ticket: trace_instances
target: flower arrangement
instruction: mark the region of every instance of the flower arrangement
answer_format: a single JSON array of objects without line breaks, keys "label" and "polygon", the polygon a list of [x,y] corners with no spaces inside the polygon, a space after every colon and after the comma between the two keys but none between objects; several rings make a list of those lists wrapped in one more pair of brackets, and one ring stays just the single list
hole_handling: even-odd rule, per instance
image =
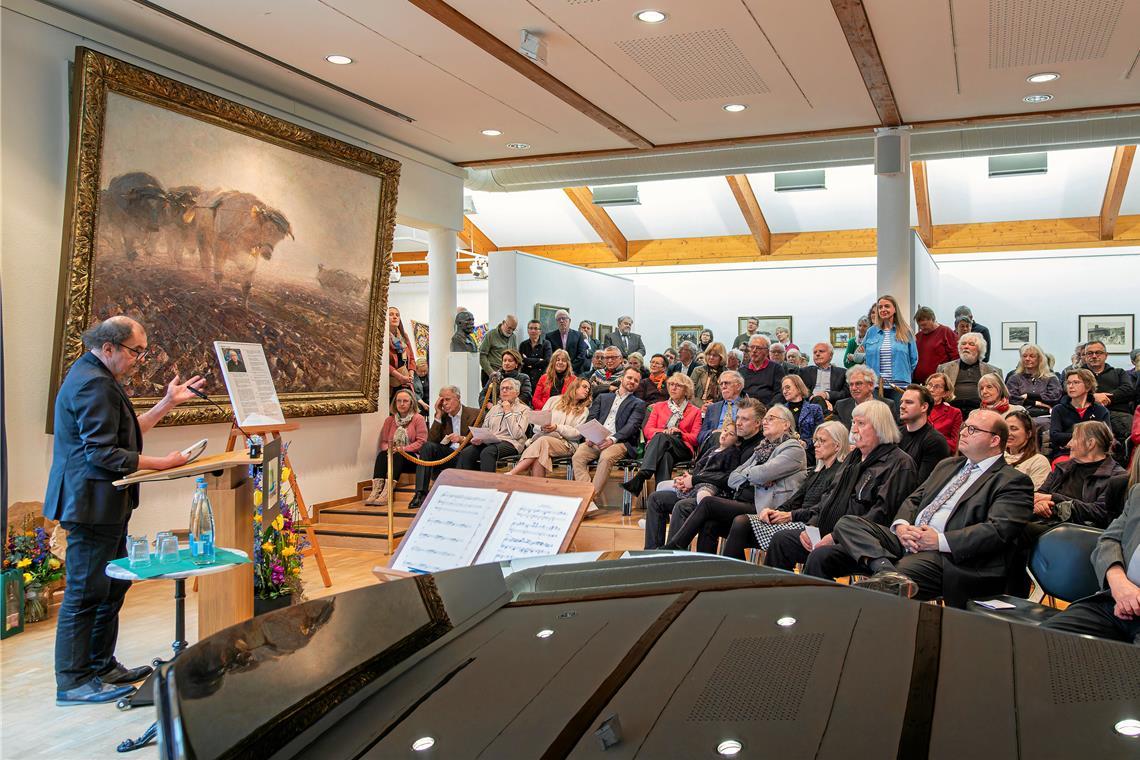
[{"label": "flower arrangement", "polygon": [[303,563],[303,550],[308,545],[304,533],[293,529],[298,515],[296,499],[289,483],[290,469],[283,466],[280,474],[281,482],[278,489],[280,513],[269,522],[265,523],[262,490],[262,481],[264,474],[261,468],[256,468],[254,488],[254,539],[255,596],[262,599],[274,599],[284,595],[303,594],[301,575]]},{"label": "flower arrangement", "polygon": [[4,548],[2,566],[5,571],[11,568],[23,571],[24,586],[45,585],[60,581],[64,576],[65,570],[63,561],[52,553],[50,547],[50,537],[42,527],[33,527],[33,517],[27,516],[19,530],[13,525],[9,525],[7,542]]}]

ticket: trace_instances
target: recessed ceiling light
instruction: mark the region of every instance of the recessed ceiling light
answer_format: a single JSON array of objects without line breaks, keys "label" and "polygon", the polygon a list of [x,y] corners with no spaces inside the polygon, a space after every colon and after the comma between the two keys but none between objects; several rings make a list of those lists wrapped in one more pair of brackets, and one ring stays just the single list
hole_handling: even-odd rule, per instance
[{"label": "recessed ceiling light", "polygon": [[418,752],[427,750],[434,746],[435,742],[434,737],[426,736],[416,739],[411,745],[413,750]]},{"label": "recessed ceiling light", "polygon": [[485,129],[481,131],[481,135],[492,137],[503,135],[501,131],[496,129]]},{"label": "recessed ceiling light", "polygon": [[554,635],[554,631],[550,629],[544,629],[539,631],[536,635],[536,637],[545,639],[550,637]]},{"label": "recessed ceiling light", "polygon": [[344,55],[335,54],[326,56],[325,60],[332,64],[343,65],[347,65],[353,63],[353,59]]},{"label": "recessed ceiling light", "polygon": [[1061,76],[1059,73],[1053,72],[1043,72],[1033,74],[1027,77],[1026,81],[1031,83],[1038,84],[1050,82],[1058,80]]},{"label": "recessed ceiling light", "polygon": [[651,9],[646,9],[635,14],[635,18],[645,23],[655,24],[663,22],[667,19],[667,14],[659,10]]},{"label": "recessed ceiling light", "polygon": [[1023,98],[1024,102],[1034,104],[1047,102],[1053,99],[1053,95],[1045,93],[1037,93],[1028,95]]},{"label": "recessed ceiling light", "polygon": [[747,106],[742,104],[728,104],[723,106],[723,110],[728,112],[733,113],[741,112],[747,109]]},{"label": "recessed ceiling light", "polygon": [[1134,719],[1124,719],[1115,724],[1114,728],[1116,732],[1122,735],[1130,737],[1140,737],[1140,720]]},{"label": "recessed ceiling light", "polygon": [[511,143],[507,143],[506,147],[510,149],[519,150],[525,150],[531,148],[530,144],[519,142],[513,142]]},{"label": "recessed ceiling light", "polygon": [[797,622],[796,618],[789,616],[785,616],[777,619],[776,624],[782,627],[788,627],[792,626]]},{"label": "recessed ceiling light", "polygon": [[730,757],[739,754],[742,749],[742,743],[736,740],[726,740],[721,742],[717,746],[717,752],[722,756]]}]

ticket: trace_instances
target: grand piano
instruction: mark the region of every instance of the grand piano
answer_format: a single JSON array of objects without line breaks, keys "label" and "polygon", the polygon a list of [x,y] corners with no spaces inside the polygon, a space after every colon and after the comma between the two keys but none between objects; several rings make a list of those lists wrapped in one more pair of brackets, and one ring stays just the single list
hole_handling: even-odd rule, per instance
[{"label": "grand piano", "polygon": [[477,566],[385,583],[311,601],[245,622],[199,642],[161,670],[156,689],[160,756],[167,760],[229,758],[599,758],[932,758],[951,760],[987,758],[1140,758],[1140,739],[1131,728],[1140,717],[1140,648],[1045,630],[707,555],[634,552],[576,555]]}]

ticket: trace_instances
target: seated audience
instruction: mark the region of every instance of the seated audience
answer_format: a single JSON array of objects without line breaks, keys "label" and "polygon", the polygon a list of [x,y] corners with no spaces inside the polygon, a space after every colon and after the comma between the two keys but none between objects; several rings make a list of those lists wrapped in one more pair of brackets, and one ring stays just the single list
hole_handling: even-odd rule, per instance
[{"label": "seated audience", "polygon": [[498,438],[495,443],[477,444],[471,441],[458,456],[458,468],[466,470],[478,469],[484,472],[495,472],[498,459],[520,453],[526,440],[526,433],[528,426],[527,407],[519,398],[520,382],[514,378],[503,378],[499,385],[499,400],[486,412],[482,426]]},{"label": "seated audience", "polygon": [[783,399],[783,404],[792,412],[794,419],[794,429],[805,448],[809,465],[814,465],[814,448],[811,442],[816,427],[823,422],[823,411],[820,406],[807,400],[808,390],[806,384],[798,375],[790,374],[785,376],[781,382],[781,392]]},{"label": "seated audience", "polygon": [[571,330],[571,319],[569,313],[559,308],[555,315],[557,328],[544,336],[554,350],[561,349],[566,351],[570,357],[572,369],[576,375],[582,376],[588,372],[593,351],[601,348],[596,341],[591,342],[587,340],[583,332]]},{"label": "seated audience", "polygon": [[667,367],[671,366],[677,362],[678,355],[676,350],[672,347],[668,347],[661,353],[666,357],[667,363]]},{"label": "seated audience", "polygon": [[[636,370],[627,369],[621,376],[619,385],[614,392],[605,391],[594,397],[587,420],[596,420],[606,428],[609,434],[603,442],[596,444],[586,441],[575,450],[572,461],[574,477],[578,482],[592,484],[594,494],[592,502],[596,507],[603,506],[602,494],[611,469],[616,461],[634,455],[641,437],[641,429],[645,418],[646,404],[634,395],[641,378]],[[598,461],[593,479],[589,478],[589,463]]]},{"label": "seated audience", "polygon": [[430,411],[430,407],[427,402],[430,394],[429,371],[428,365],[426,361],[421,361],[416,364],[413,380],[413,388],[415,396],[417,400],[417,412],[424,414]]},{"label": "seated audience", "polygon": [[923,482],[932,472],[937,464],[951,456],[950,447],[944,436],[930,424],[928,416],[934,405],[933,396],[922,386],[913,384],[908,386],[903,393],[899,403],[900,435],[899,447],[914,460],[917,470],[918,482]]},{"label": "seated audience", "polygon": [[1135,349],[1130,352],[1130,361],[1132,366],[1128,371],[1129,376],[1131,377],[1134,384],[1140,387],[1140,349]]},{"label": "seated audience", "polygon": [[632,331],[633,319],[629,316],[619,316],[617,329],[603,337],[603,347],[615,346],[619,349],[623,358],[634,352],[640,352],[643,356],[648,353],[640,335]]},{"label": "seated audience", "polygon": [[[532,402],[532,388],[529,376],[521,371],[522,359],[521,355],[515,348],[508,348],[503,351],[500,361],[500,369],[493,372],[481,392],[480,398],[485,399],[487,404],[494,404],[501,395],[501,382],[506,379],[511,379],[517,382],[520,390],[519,397],[522,403],[529,406]],[[490,389],[491,395],[487,396]]]},{"label": "seated audience", "polygon": [[759,318],[751,317],[747,320],[746,332],[742,333],[735,338],[732,345],[732,349],[746,349],[750,342],[752,337],[757,333],[759,325]]},{"label": "seated audience", "polygon": [[780,343],[784,346],[786,350],[799,350],[798,346],[792,342],[789,330],[786,327],[780,326],[775,328],[774,333],[775,341]]},{"label": "seated audience", "polygon": [[[604,358],[605,356],[604,349],[598,349],[591,355],[590,368],[589,367],[590,373],[604,368]],[[589,371],[584,376],[589,377]]]},{"label": "seated audience", "polygon": [[846,368],[865,363],[865,350],[864,343],[867,331],[869,330],[871,323],[869,316],[863,316],[858,319],[856,330],[856,334],[849,339],[845,352],[843,363]]},{"label": "seated audience", "polygon": [[558,349],[553,352],[548,368],[538,380],[533,395],[533,409],[543,409],[546,403],[551,397],[564,394],[572,381],[576,379],[572,367],[569,353],[562,349]]},{"label": "seated audience", "polygon": [[698,353],[703,353],[707,351],[708,347],[712,345],[714,341],[713,332],[709,329],[703,329],[698,338],[697,345]]},{"label": "seated audience", "polygon": [[703,443],[710,434],[723,427],[727,421],[734,421],[742,400],[741,396],[744,385],[743,378],[738,371],[726,370],[720,374],[718,381],[720,400],[707,405],[703,411],[703,419],[701,429],[698,435],[698,444]]},{"label": "seated audience", "polygon": [[684,340],[678,347],[678,361],[669,367],[668,372],[670,376],[676,373],[681,372],[691,377],[699,365],[696,361],[696,357],[697,351],[696,346],[692,341]]},{"label": "seated audience", "polygon": [[1093,397],[1096,402],[1109,410],[1109,424],[1116,439],[1122,441],[1128,437],[1130,430],[1134,405],[1137,393],[1134,381],[1125,370],[1113,367],[1106,362],[1107,356],[1106,347],[1102,341],[1096,340],[1087,343],[1084,352],[1085,367],[1092,373],[1096,381],[1096,387]]},{"label": "seated audience", "polygon": [[712,496],[699,500],[692,512],[681,525],[671,522],[670,536],[663,548],[675,550],[686,549],[698,534],[697,552],[715,553],[718,537],[727,535],[734,519],[740,514],[758,514],[762,509],[780,507],[795,493],[806,477],[806,457],[804,449],[795,433],[793,416],[785,406],[773,406],[765,414],[762,421],[764,438],[755,448],[750,458],[733,470],[728,479],[728,488],[737,489],[738,496],[742,486],[750,484],[753,498],[748,501]]},{"label": "seated audience", "polygon": [[1043,624],[1042,628],[1092,636],[1140,646],[1140,584],[1134,581],[1140,577],[1140,488],[1134,484],[1130,490],[1124,511],[1107,527],[1095,546],[1091,559],[1102,590],[1095,595],[1078,600]]},{"label": "seated audience", "polygon": [[[728,418],[722,428],[705,438],[698,451],[697,461],[705,463],[698,469],[696,463],[687,474],[674,479],[671,485],[662,484],[646,500],[646,526],[645,549],[659,549],[665,542],[666,526],[674,521],[681,525],[695,508],[698,502],[710,496],[733,494],[728,485],[728,477],[741,461],[750,458],[756,446],[764,439],[761,429],[761,419],[766,410],[763,404],[751,399],[741,399],[739,412],[735,425]],[[729,431],[730,438],[722,440],[725,431]],[[723,453],[718,455],[710,454],[718,451]]]},{"label": "seated audience", "polygon": [[[591,385],[591,392],[594,397],[601,393],[613,392],[619,383],[626,369],[620,349],[614,346],[608,346],[603,352],[603,366],[589,375],[588,379]],[[634,370],[637,374],[640,383],[641,375],[639,370]]]},{"label": "seated audience", "polygon": [[[517,349],[517,339],[514,334],[517,327],[517,319],[515,315],[508,314],[495,328],[488,330],[480,344],[478,352],[484,383],[490,375],[501,368],[503,353],[508,349]],[[518,363],[521,367],[521,358]]]},{"label": "seated audience", "polygon": [[871,522],[886,526],[892,521],[900,505],[917,485],[917,471],[912,459],[897,446],[900,435],[890,408],[881,400],[869,400],[858,404],[852,416],[851,441],[853,448],[835,476],[835,484],[825,495],[806,524],[818,528],[822,539],[813,550],[807,532],[780,532],[773,535],[765,559],[766,566],[790,570],[816,552],[831,547],[833,540],[830,533],[844,514],[865,517]]},{"label": "seated audience", "polygon": [[1135,412],[1134,413],[1131,430],[1131,441],[1134,447],[1133,458],[1140,458],[1140,404]]},{"label": "seated audience", "polygon": [[649,374],[649,370],[645,365],[644,356],[638,352],[632,352],[626,359],[626,365],[638,370],[644,380]]},{"label": "seated audience", "polygon": [[1085,368],[1084,353],[1087,343],[1078,343],[1075,347],[1072,355],[1071,356],[1071,364],[1064,370]]},{"label": "seated audience", "polygon": [[969,326],[968,332],[978,333],[984,341],[981,357],[981,362],[988,362],[990,355],[990,349],[992,341],[989,329],[985,326],[974,321],[972,311],[967,305],[960,305],[955,311],[955,318],[956,322],[963,319],[968,320]]},{"label": "seated audience", "polygon": [[699,407],[691,402],[693,390],[692,380],[682,372],[672,374],[667,381],[668,399],[654,404],[649,409],[643,432],[646,443],[641,463],[636,473],[620,487],[632,494],[639,495],[649,477],[656,477],[658,484],[670,479],[673,467],[677,462],[691,459],[696,449],[701,416]]},{"label": "seated audience", "polygon": [[816,464],[799,488],[780,509],[768,508],[762,509],[759,514],[742,514],[734,518],[722,552],[724,556],[744,560],[747,547],[767,551],[773,535],[782,531],[794,531],[798,534],[806,529],[807,523],[816,513],[818,505],[834,484],[841,464],[849,452],[848,430],[837,421],[829,421],[816,428],[813,438],[816,455]]},{"label": "seated audience", "polygon": [[1091,371],[1081,368],[1075,369],[1069,368],[1064,375],[1064,387],[1066,395],[1052,408],[1050,419],[1050,441],[1053,459],[1067,452],[1075,425],[1083,421],[1099,421],[1109,425],[1110,418],[1108,410],[1102,405],[1096,402],[1094,396],[1097,386],[1095,377]]},{"label": "seated audience", "polygon": [[1020,349],[1018,365],[1006,380],[1011,403],[1023,406],[1031,417],[1047,416],[1053,405],[1059,401],[1062,395],[1060,379],[1051,370],[1045,354],[1040,347],[1034,344],[1027,344]]},{"label": "seated audience", "polygon": [[721,398],[718,383],[720,375],[726,368],[726,349],[722,343],[714,342],[704,350],[705,362],[695,370],[691,376],[694,384],[694,403],[701,407],[710,402]]},{"label": "seated audience", "polygon": [[572,378],[566,393],[552,397],[544,404],[543,410],[550,410],[552,414],[551,423],[536,429],[522,453],[518,462],[509,473],[513,475],[530,475],[536,477],[544,477],[553,471],[552,458],[572,454],[582,437],[577,429],[586,419],[591,401],[588,382],[584,379]]},{"label": "seated audience", "polygon": [[726,358],[726,368],[732,370],[739,371],[744,362],[744,354],[739,348],[734,348],[728,352]]},{"label": "seated audience", "polygon": [[787,360],[787,351],[785,345],[775,342],[770,345],[770,357],[771,361],[778,363],[783,367],[785,374],[793,373],[798,371],[798,367]]},{"label": "seated audience", "polygon": [[1070,459],[1055,462],[1052,471],[1034,495],[1033,515],[1026,529],[1027,538],[1032,542],[1049,529],[1063,522],[1088,525],[1104,529],[1117,515],[1109,512],[1106,503],[1106,494],[1110,479],[1125,472],[1109,455],[1113,441],[1111,431],[1105,422],[1087,421],[1074,426],[1069,443]]},{"label": "seated audience", "polygon": [[1006,462],[1031,479],[1035,489],[1040,489],[1051,471],[1050,463],[1046,457],[1039,453],[1035,426],[1026,410],[1007,412],[1004,417],[1009,431],[1005,453]]},{"label": "seated audience", "polygon": [[972,319],[965,317],[956,318],[955,323],[955,333],[959,338],[964,335],[970,333],[973,324]]},{"label": "seated audience", "polygon": [[[417,453],[427,440],[428,432],[424,418],[418,414],[414,396],[407,388],[400,388],[396,393],[391,404],[389,417],[385,419],[380,433],[378,451],[374,466],[371,491],[365,501],[366,505],[377,506],[386,504],[389,497],[386,490],[388,470],[387,455],[389,449],[406,451],[410,454]],[[403,456],[393,454],[392,475],[394,481],[413,467]]]},{"label": "seated audience", "polygon": [[963,457],[946,460],[905,500],[889,526],[848,515],[836,522],[832,545],[812,552],[803,571],[822,578],[869,571],[872,577],[855,585],[913,596],[924,601],[941,597],[951,606],[964,607],[967,599],[1005,591],[1007,559],[1014,552],[1032,508],[1032,485],[1030,479],[1006,463],[1003,455],[1008,430],[1002,417],[989,409],[972,411],[962,431],[959,450]]},{"label": "seated audience", "polygon": [[885,390],[884,396],[897,399],[900,389],[910,384],[918,359],[917,347],[912,332],[898,313],[898,304],[893,296],[885,295],[878,300],[874,323],[867,333],[864,343],[867,365],[878,372]]},{"label": "seated audience", "polygon": [[[875,397],[875,392],[878,387],[878,378],[874,370],[866,364],[859,364],[846,371],[846,378],[849,396],[836,403],[834,411],[844,425],[850,429],[854,410],[858,405]],[[892,399],[878,399],[887,404],[893,415],[897,417],[897,403]]]},{"label": "seated audience", "polygon": [[956,454],[960,430],[963,420],[962,412],[950,403],[954,399],[953,392],[953,385],[945,374],[941,372],[935,372],[928,377],[925,385],[935,404],[927,415],[931,425],[946,438],[952,454]]},{"label": "seated audience", "polygon": [[988,347],[984,338],[976,333],[968,333],[959,337],[958,344],[959,360],[940,364],[937,371],[947,376],[950,385],[949,389],[953,398],[952,404],[966,415],[980,406],[980,399],[978,395],[978,382],[983,375],[991,373],[1001,374],[1000,369],[982,361],[981,356],[986,352]]},{"label": "seated audience", "polygon": [[849,395],[846,380],[846,372],[841,368],[832,365],[833,349],[829,343],[819,342],[814,345],[812,353],[813,363],[799,370],[798,373],[808,388],[810,401],[819,405],[826,411],[832,411],[834,404]]},{"label": "seated audience", "polygon": [[979,408],[994,411],[1001,415],[1011,411],[1024,411],[1024,407],[1019,405],[1011,405],[1009,393],[1005,383],[997,373],[990,373],[982,376],[979,380],[977,390],[980,402]]},{"label": "seated audience", "polygon": [[[434,406],[435,418],[428,432],[427,441],[418,451],[418,458],[427,461],[439,461],[461,447],[468,438],[470,426],[475,425],[479,415],[478,409],[462,405],[459,387],[449,385],[441,388]],[[456,456],[443,464],[430,467],[422,465],[417,465],[415,493],[409,506],[418,508],[426,497],[432,480],[443,470],[456,466]]]},{"label": "seated audience", "polygon": [[806,357],[797,349],[788,349],[786,354],[787,358],[786,363],[790,371],[798,371],[807,365]]},{"label": "seated audience", "polygon": [[779,393],[780,383],[786,372],[784,367],[781,363],[770,358],[770,340],[762,335],[754,335],[749,342],[749,363],[740,370],[745,384],[743,392],[745,396],[756,399],[766,404],[776,398]]},{"label": "seated audience", "polygon": [[522,371],[529,378],[532,389],[536,387],[539,379],[546,371],[552,356],[552,344],[546,340],[541,331],[541,323],[537,320],[530,320],[527,326],[528,339],[522,342],[518,347],[518,351],[522,358]]},{"label": "seated audience", "polygon": [[913,374],[913,381],[920,384],[941,365],[958,359],[958,337],[952,329],[938,323],[933,309],[924,305],[918,309],[914,316],[917,331],[915,338],[919,358]]},{"label": "seated audience", "polygon": [[648,375],[641,380],[635,395],[649,405],[665,400],[669,397],[666,385],[668,374],[666,367],[666,360],[663,354],[655,354],[650,358]]}]

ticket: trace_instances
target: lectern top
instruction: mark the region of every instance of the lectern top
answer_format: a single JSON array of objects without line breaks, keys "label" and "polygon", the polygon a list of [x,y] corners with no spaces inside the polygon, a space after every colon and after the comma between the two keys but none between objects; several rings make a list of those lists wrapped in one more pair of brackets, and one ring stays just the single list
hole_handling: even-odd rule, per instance
[{"label": "lectern top", "polygon": [[137,483],[178,479],[195,476],[210,472],[261,463],[261,458],[251,458],[246,450],[238,450],[199,458],[185,465],[165,470],[139,470],[124,478],[113,482],[113,485],[120,487]]}]

